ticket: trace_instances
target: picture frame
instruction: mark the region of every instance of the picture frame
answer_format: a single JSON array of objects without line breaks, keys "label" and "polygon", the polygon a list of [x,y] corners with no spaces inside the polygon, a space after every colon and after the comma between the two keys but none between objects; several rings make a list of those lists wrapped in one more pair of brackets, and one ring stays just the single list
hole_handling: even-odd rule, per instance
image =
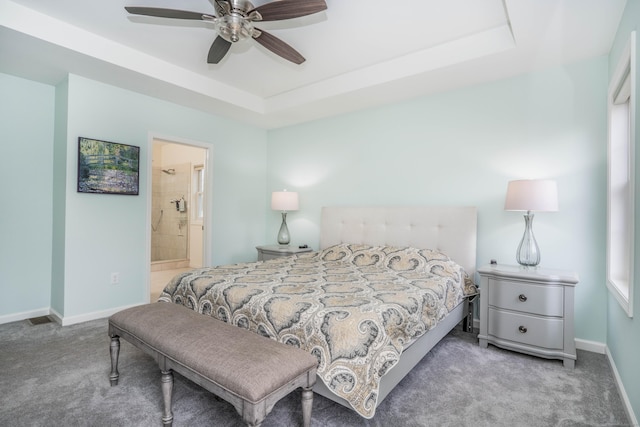
[{"label": "picture frame", "polygon": [[78,137],[78,157],[77,190],[80,193],[135,195],[139,195],[139,167],[140,147],[84,137]]}]

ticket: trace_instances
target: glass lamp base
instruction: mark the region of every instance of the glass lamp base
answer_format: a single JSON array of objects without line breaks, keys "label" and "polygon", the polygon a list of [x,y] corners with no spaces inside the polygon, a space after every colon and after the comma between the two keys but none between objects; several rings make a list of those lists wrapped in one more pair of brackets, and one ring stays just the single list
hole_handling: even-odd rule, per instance
[{"label": "glass lamp base", "polygon": [[525,223],[525,230],[521,241],[518,247],[516,255],[517,262],[521,265],[527,267],[536,267],[540,262],[540,252],[532,230],[532,225],[534,214],[529,212],[524,215]]},{"label": "glass lamp base", "polygon": [[279,244],[285,246],[289,244],[290,242],[290,237],[289,232],[286,221],[286,212],[282,212],[282,223],[278,233],[277,240]]}]

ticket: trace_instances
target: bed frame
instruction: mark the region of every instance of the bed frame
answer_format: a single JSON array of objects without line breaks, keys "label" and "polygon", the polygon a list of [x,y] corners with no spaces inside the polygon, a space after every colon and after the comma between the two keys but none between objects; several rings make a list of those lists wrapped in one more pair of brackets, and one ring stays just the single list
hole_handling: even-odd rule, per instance
[{"label": "bed frame", "polygon": [[[322,210],[320,244],[321,249],[341,243],[356,243],[373,245],[408,246],[420,248],[436,249],[446,254],[463,267],[470,277],[474,277],[476,266],[477,211],[475,207],[439,207],[419,206],[417,207],[324,207]],[[381,380],[377,406],[381,403],[389,393],[420,360],[445,336],[467,316],[469,302],[465,301],[457,306],[446,318],[403,351],[399,362]],[[322,381],[317,381],[314,388],[315,392],[351,409],[348,402],[330,391]]]}]

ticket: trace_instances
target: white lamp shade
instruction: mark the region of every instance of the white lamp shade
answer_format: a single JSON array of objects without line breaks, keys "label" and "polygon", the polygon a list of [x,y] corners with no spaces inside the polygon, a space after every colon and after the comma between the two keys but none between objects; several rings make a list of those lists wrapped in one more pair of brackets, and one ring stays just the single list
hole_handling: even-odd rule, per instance
[{"label": "white lamp shade", "polygon": [[285,191],[272,192],[271,205],[271,209],[279,211],[296,211],[299,209],[298,192],[289,192],[285,190]]},{"label": "white lamp shade", "polygon": [[551,212],[558,210],[558,200],[557,183],[553,180],[517,180],[508,182],[508,186],[504,209],[511,211],[528,211]]}]

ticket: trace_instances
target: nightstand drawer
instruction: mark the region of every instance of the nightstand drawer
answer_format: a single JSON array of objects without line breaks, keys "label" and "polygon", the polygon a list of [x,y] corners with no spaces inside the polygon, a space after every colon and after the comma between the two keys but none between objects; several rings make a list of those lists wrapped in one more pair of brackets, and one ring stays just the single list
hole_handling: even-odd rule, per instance
[{"label": "nightstand drawer", "polygon": [[489,308],[488,323],[488,334],[497,338],[516,342],[549,349],[563,349],[563,320],[556,318],[547,318],[509,312]]},{"label": "nightstand drawer", "polygon": [[489,305],[494,307],[522,312],[547,316],[563,317],[564,314],[563,309],[564,304],[563,297],[563,286],[539,285],[503,280],[497,280],[493,279],[491,285],[488,301]]}]

